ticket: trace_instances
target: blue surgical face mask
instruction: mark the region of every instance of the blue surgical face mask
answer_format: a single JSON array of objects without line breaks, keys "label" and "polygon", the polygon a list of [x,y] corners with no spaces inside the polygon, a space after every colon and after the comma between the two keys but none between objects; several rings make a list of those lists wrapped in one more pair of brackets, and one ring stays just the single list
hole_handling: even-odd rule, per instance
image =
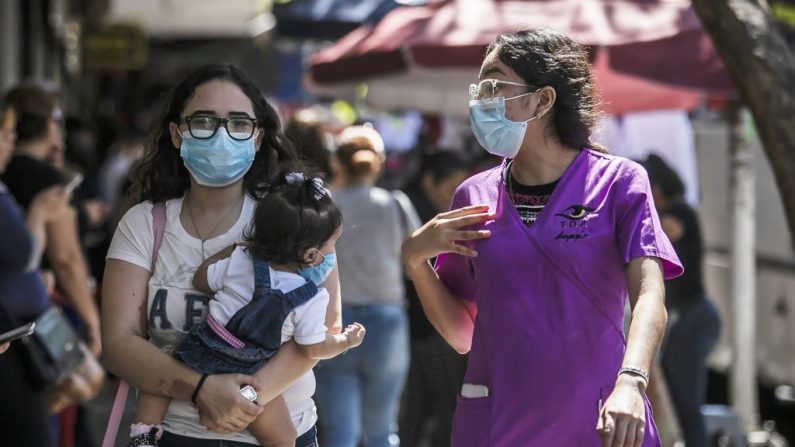
[{"label": "blue surgical face mask", "polygon": [[191,136],[189,132],[183,132],[180,154],[187,169],[198,184],[211,187],[220,187],[229,185],[241,179],[249,169],[253,162],[255,155],[255,150],[254,146],[256,134],[249,139],[241,141],[231,138],[225,129],[219,129],[213,137],[208,139],[198,139]]},{"label": "blue surgical face mask", "polygon": [[319,265],[305,268],[299,269],[298,274],[308,281],[311,281],[317,285],[319,285],[327,279],[336,264],[336,253],[329,253],[324,255],[324,259]]},{"label": "blue surgical face mask", "polygon": [[505,101],[528,95],[536,92],[531,92],[510,98],[498,97],[481,100],[470,100],[469,105],[469,112],[472,131],[480,145],[488,152],[494,155],[507,158],[514,158],[518,153],[522,144],[528,122],[537,119],[537,115],[525,121],[517,122],[509,120],[506,116]]}]

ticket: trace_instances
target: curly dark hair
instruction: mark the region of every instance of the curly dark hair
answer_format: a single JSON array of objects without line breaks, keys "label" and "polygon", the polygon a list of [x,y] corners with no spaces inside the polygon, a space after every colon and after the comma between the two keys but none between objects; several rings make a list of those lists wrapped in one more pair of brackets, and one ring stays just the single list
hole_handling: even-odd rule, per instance
[{"label": "curly dark hair", "polygon": [[[269,182],[268,190],[260,200],[254,213],[253,224],[244,237],[252,255],[277,264],[306,264],[303,255],[309,248],[318,248],[331,238],[342,223],[342,215],[326,190],[319,190],[315,182],[323,183],[320,177],[313,177],[300,169],[297,164],[291,163],[284,166]],[[288,181],[287,176],[292,173],[300,173],[305,179],[300,181]]]},{"label": "curly dark hair", "polygon": [[169,129],[169,123],[180,123],[181,114],[187,102],[201,85],[214,80],[223,80],[236,84],[252,102],[257,126],[265,131],[252,165],[244,177],[244,188],[250,196],[256,197],[263,182],[276,168],[280,162],[297,159],[294,150],[281,134],[279,118],[275,110],[265,99],[259,90],[242,70],[232,65],[216,63],[203,66],[194,71],[179,83],[169,95],[160,117],[155,123],[146,145],[147,153],[135,173],[134,194],[136,202],[146,200],[157,202],[183,196],[190,185],[190,175],[183,163],[179,151],[174,148]]},{"label": "curly dark hair", "polygon": [[606,148],[590,141],[591,130],[598,120],[598,98],[595,90],[594,79],[586,50],[566,35],[549,29],[532,29],[511,33],[500,34],[488,47],[487,54],[497,51],[499,60],[514,70],[529,85],[540,87],[549,86],[556,90],[556,99],[553,109],[552,123],[547,130],[564,145],[574,148],[590,147],[602,152],[607,152]]}]

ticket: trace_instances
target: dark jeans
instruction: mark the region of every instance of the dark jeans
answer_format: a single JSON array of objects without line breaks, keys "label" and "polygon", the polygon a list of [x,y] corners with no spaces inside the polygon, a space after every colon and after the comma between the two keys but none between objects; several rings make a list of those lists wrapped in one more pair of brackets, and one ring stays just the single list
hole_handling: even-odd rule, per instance
[{"label": "dark jeans", "polygon": [[[165,431],[163,435],[158,443],[159,447],[251,447],[253,444],[221,440],[214,440],[200,439],[176,435]],[[318,447],[316,429],[314,426],[296,440],[296,447]]]},{"label": "dark jeans", "polygon": [[685,310],[669,312],[670,317],[676,320],[670,328],[662,348],[662,363],[674,406],[683,431],[687,447],[707,447],[707,437],[705,425],[700,410],[706,399],[707,376],[708,372],[706,362],[707,357],[717,342],[720,332],[720,318],[714,306],[705,298]]}]

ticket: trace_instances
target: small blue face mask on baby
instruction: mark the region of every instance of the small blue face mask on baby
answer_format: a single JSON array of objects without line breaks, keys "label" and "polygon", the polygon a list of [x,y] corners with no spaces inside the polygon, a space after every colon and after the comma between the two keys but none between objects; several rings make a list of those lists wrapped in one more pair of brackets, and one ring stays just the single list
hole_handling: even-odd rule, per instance
[{"label": "small blue face mask on baby", "polygon": [[219,129],[213,137],[208,139],[198,139],[191,136],[189,132],[183,132],[180,154],[186,167],[198,184],[205,186],[216,187],[226,186],[235,182],[244,176],[252,164],[255,156],[255,136],[243,141],[232,139],[224,129]]},{"label": "small blue face mask on baby", "polygon": [[469,111],[471,128],[479,144],[488,152],[494,155],[506,158],[514,158],[518,153],[522,144],[528,122],[537,119],[537,115],[525,121],[517,122],[509,120],[506,116],[505,101],[525,96],[536,92],[531,92],[509,98],[501,97],[479,100],[469,100]]},{"label": "small blue face mask on baby", "polygon": [[299,269],[298,274],[308,281],[310,281],[318,285],[324,282],[328,277],[336,264],[336,253],[329,253],[324,255],[324,259],[319,265],[305,268]]}]

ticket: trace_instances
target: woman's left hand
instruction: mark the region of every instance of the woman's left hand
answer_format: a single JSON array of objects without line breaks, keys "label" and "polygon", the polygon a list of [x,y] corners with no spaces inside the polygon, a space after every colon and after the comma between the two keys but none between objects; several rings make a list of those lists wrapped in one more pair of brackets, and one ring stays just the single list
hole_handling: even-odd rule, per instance
[{"label": "woman's left hand", "polygon": [[618,379],[614,389],[601,409],[596,429],[602,438],[602,447],[640,447],[643,443],[645,432],[646,413],[643,395],[645,388],[645,382],[642,378],[623,374]]}]

